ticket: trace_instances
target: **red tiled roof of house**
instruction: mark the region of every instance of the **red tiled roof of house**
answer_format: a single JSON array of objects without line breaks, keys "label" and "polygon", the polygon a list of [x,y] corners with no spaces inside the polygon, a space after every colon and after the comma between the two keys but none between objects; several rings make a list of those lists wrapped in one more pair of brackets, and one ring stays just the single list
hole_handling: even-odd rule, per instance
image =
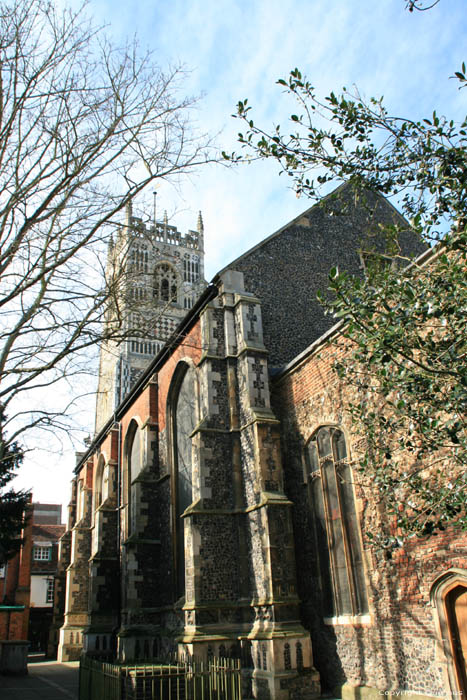
[{"label": "red tiled roof of house", "polygon": [[64,524],[57,525],[41,524],[33,524],[32,532],[32,536],[34,541],[49,541],[53,542],[58,541],[60,537],[65,533],[66,527]]}]

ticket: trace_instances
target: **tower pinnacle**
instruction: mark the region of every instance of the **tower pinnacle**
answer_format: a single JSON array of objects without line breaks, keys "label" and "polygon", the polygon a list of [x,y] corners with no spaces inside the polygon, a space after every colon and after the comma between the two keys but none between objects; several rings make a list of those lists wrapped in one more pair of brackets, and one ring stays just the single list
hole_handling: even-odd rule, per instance
[{"label": "tower pinnacle", "polygon": [[132,201],[133,200],[129,199],[126,205],[126,212],[127,224],[130,225],[131,219],[133,215],[132,202]]},{"label": "tower pinnacle", "polygon": [[204,225],[201,211],[199,211],[197,223],[197,229],[199,233],[203,233],[204,231]]}]

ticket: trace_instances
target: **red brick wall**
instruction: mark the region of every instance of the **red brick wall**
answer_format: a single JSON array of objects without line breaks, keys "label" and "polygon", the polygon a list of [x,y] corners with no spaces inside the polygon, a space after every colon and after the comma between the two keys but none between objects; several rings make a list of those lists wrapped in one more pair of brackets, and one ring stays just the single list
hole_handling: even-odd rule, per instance
[{"label": "red brick wall", "polygon": [[184,341],[172,354],[158,375],[158,384],[159,388],[158,405],[159,427],[160,431],[164,430],[166,425],[166,414],[167,398],[172,378],[178,363],[189,358],[196,366],[201,359],[202,347],[200,321],[188,333]]},{"label": "red brick wall", "polygon": [[32,517],[30,517],[25,526],[22,533],[23,543],[19,552],[8,562],[6,582],[0,581],[4,585],[5,597],[2,590],[3,603],[13,605],[24,605],[25,609],[21,612],[0,611],[0,639],[7,639],[27,640],[28,635],[31,566],[32,556]]},{"label": "red brick wall", "polygon": [[[179,362],[188,359],[197,364],[201,357],[201,337],[200,322],[188,333],[184,341],[178,346],[164,365],[159,371],[157,377],[157,384],[149,384],[134,401],[121,420],[122,432],[122,444],[124,444],[129,425],[134,418],[138,418],[143,424],[147,421],[158,424],[161,431],[165,429],[167,397],[173,374]],[[109,451],[109,436],[101,445],[101,451]]]},{"label": "red brick wall", "polygon": [[0,611],[0,640],[27,640],[27,622],[26,625],[26,634],[24,634],[24,630],[25,624],[24,619],[27,614],[28,616],[28,611],[19,612]]},{"label": "red brick wall", "polygon": [[430,603],[430,591],[436,579],[453,566],[467,571],[467,534],[453,529],[425,540],[412,539],[403,547],[393,550],[389,559],[387,553],[373,549],[364,535],[376,516],[385,517],[376,506],[371,488],[363,489],[356,487],[357,509],[360,515],[365,553],[368,593],[370,605],[370,621],[341,624],[325,624],[320,613],[320,593],[312,590],[309,581],[316,577],[314,554],[308,530],[310,502],[303,468],[306,443],[319,425],[329,423],[339,425],[345,430],[351,459],[358,455],[361,438],[354,430],[345,409],[351,392],[332,370],[334,360],[345,352],[342,341],[335,337],[276,382],[273,397],[275,409],[281,418],[283,430],[283,451],[286,491],[294,503],[294,521],[299,579],[299,594],[303,602],[304,621],[311,633],[316,663],[321,673],[325,687],[331,688],[346,681],[353,685],[367,685],[384,690],[408,690],[442,697],[445,690],[445,659],[440,657],[436,623],[436,611]]}]

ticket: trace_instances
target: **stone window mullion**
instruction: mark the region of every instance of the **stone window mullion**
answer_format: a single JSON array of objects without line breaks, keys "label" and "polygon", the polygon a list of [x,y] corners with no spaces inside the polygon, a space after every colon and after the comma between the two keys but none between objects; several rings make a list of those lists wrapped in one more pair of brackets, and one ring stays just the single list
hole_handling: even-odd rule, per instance
[{"label": "stone window mullion", "polygon": [[[350,554],[350,548],[348,530],[345,515],[345,511],[341,486],[341,481],[335,453],[334,436],[332,436],[333,456],[332,465],[335,477],[337,498],[339,506],[339,523],[345,560],[345,568],[343,567],[345,572],[348,589],[350,595],[351,611],[353,615],[357,614],[357,609],[355,589],[355,585],[352,562]],[[342,562],[336,562],[338,567]]]},{"label": "stone window mullion", "polygon": [[347,452],[344,435],[337,427],[324,426],[317,431],[308,444],[307,452],[310,466],[311,493],[314,507],[316,540],[322,580],[323,595],[326,596],[326,585],[332,584],[334,604],[334,615],[338,616],[348,614],[355,615],[368,612],[362,553],[350,468],[347,462]]},{"label": "stone window mullion", "polygon": [[[333,591],[333,597],[335,609],[335,613],[339,615],[339,606],[338,583],[336,579],[336,572],[334,564],[334,557],[331,555],[334,550],[334,533],[329,527],[325,527],[328,546],[328,550],[330,554],[329,558],[331,579]],[[331,517],[331,511],[329,501],[329,490],[325,470],[323,470],[321,460],[319,460],[319,482],[321,486],[321,495],[324,507],[324,516],[326,523],[330,523]]]}]

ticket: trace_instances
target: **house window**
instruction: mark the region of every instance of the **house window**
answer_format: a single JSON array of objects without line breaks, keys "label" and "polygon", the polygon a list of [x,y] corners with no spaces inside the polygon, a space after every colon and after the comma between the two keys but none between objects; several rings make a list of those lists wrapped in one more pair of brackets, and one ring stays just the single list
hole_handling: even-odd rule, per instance
[{"label": "house window", "polygon": [[311,497],[314,517],[315,537],[318,553],[325,616],[354,615],[367,613],[368,609],[361,543],[353,489],[351,470],[347,460],[347,451],[345,437],[341,430],[332,426],[323,426],[317,430],[309,442],[307,451]]},{"label": "house window", "polygon": [[50,561],[51,559],[52,548],[49,546],[34,546],[33,553],[33,557],[34,561]]},{"label": "house window", "polygon": [[53,603],[54,599],[54,578],[53,580],[52,578],[47,580],[46,601],[46,603]]}]

